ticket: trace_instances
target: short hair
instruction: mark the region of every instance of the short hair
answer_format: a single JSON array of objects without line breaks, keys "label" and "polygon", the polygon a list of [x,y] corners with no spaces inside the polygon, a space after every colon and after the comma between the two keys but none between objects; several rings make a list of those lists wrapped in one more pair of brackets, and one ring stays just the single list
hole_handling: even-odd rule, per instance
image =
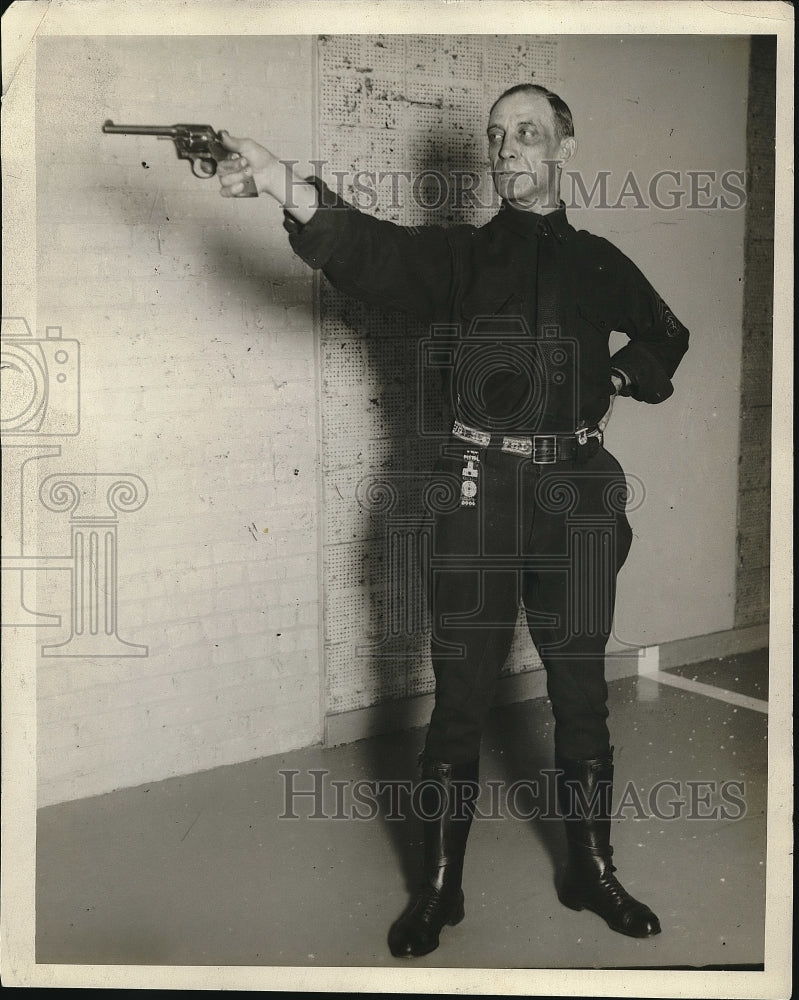
[{"label": "short hair", "polygon": [[559,140],[574,136],[574,128],[572,114],[570,109],[560,96],[543,86],[530,83],[522,83],[513,86],[504,91],[492,105],[489,113],[491,113],[502,99],[517,93],[528,93],[537,94],[544,97],[549,103],[553,113],[556,133]]}]

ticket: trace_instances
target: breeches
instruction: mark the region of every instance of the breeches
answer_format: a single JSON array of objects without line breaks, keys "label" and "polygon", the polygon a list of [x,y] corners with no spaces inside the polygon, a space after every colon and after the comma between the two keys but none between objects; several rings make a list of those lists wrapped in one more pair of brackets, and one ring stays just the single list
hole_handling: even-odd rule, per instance
[{"label": "breeches", "polygon": [[435,701],[424,752],[429,759],[461,764],[478,757],[483,727],[494,698],[497,679],[511,646],[521,602],[532,638],[544,666],[555,723],[555,749],[563,757],[585,759],[609,752],[607,689],[604,673],[605,650],[612,626],[617,573],[628,555],[632,534],[625,512],[626,482],[619,463],[603,447],[585,461],[540,465],[492,447],[476,451],[459,443],[447,446],[436,470],[437,516],[433,533],[428,590],[432,622],[431,651],[436,682]]}]

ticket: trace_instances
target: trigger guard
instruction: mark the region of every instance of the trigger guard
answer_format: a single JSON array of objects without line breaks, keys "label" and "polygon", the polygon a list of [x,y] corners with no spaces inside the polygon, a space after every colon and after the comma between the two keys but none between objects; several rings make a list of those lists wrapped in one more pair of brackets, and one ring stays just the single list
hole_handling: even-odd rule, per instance
[{"label": "trigger guard", "polygon": [[[192,170],[194,175],[201,179],[206,179],[214,176],[217,171],[217,166],[215,161],[199,157],[192,160]],[[203,168],[203,164],[207,165],[208,169]]]}]

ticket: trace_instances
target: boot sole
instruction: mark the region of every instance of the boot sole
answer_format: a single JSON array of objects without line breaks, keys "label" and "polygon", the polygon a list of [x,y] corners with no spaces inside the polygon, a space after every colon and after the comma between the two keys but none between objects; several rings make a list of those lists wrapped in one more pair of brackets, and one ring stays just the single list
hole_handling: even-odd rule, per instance
[{"label": "boot sole", "polygon": [[661,928],[658,924],[657,929],[644,933],[635,933],[613,923],[597,910],[588,904],[574,897],[561,895],[559,898],[562,904],[568,908],[574,911],[580,912],[586,909],[603,919],[609,928],[618,933],[638,939],[644,939],[656,936],[661,933]]}]

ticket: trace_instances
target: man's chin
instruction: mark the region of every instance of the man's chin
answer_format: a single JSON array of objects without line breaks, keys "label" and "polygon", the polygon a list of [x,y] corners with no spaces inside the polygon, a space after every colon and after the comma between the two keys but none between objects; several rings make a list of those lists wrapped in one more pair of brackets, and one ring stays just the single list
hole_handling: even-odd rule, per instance
[{"label": "man's chin", "polygon": [[542,206],[542,200],[529,182],[529,177],[526,173],[502,172],[497,172],[492,175],[495,188],[500,198],[513,207],[528,210],[535,210]]}]

